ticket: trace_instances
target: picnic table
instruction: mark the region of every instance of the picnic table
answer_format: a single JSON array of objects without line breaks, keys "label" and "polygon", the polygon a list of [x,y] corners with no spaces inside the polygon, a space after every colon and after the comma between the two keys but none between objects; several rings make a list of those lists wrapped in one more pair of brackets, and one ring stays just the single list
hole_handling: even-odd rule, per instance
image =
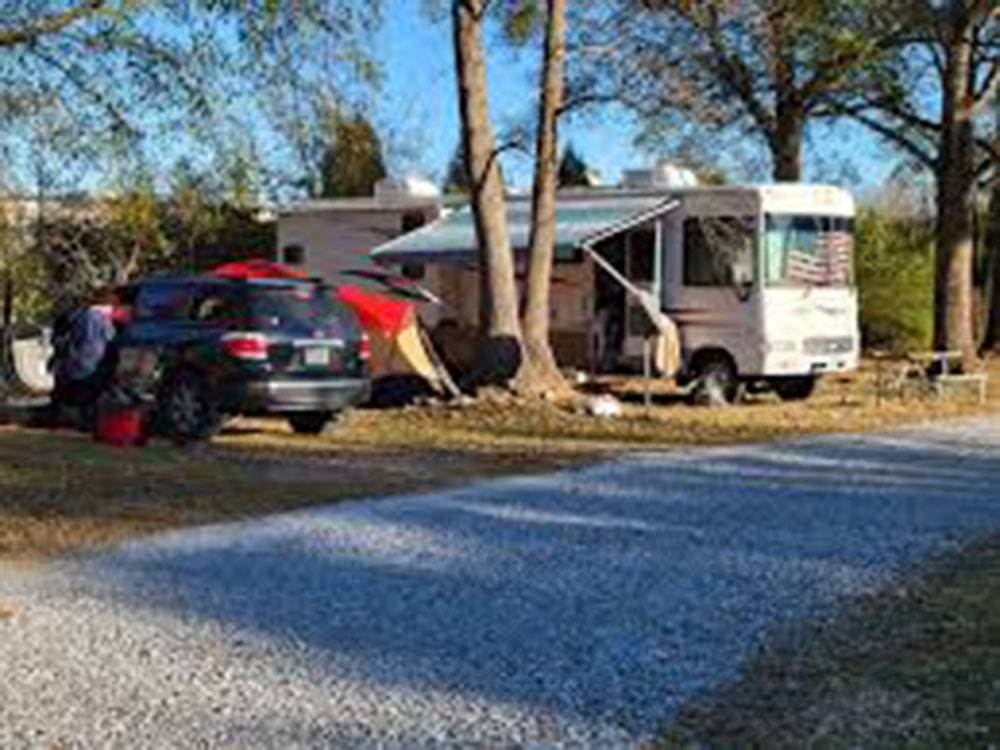
[{"label": "picnic table", "polygon": [[[971,387],[976,389],[980,403],[986,402],[988,379],[985,358],[979,372],[963,372],[960,367],[961,351],[932,351],[930,352],[912,352],[905,355],[893,377],[886,381],[879,365],[876,387],[879,401],[885,391],[896,394],[903,399],[908,391],[916,390],[923,395],[942,396],[950,389],[956,387]],[[876,353],[876,359],[879,364],[887,357],[882,353]]]}]

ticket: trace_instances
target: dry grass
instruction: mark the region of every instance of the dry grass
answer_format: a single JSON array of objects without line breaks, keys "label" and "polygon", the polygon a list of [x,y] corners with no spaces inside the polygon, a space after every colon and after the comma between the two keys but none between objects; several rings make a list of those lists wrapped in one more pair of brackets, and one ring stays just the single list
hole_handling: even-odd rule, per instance
[{"label": "dry grass", "polygon": [[845,384],[831,383],[809,402],[786,405],[769,396],[731,409],[690,408],[679,404],[653,406],[627,405],[622,419],[600,420],[541,402],[531,407],[487,400],[465,408],[424,407],[385,411],[353,411],[331,434],[313,438],[294,436],[282,420],[243,421],[210,446],[184,450],[159,444],[138,452],[106,448],[74,434],[0,428],[0,559],[37,558],[105,544],[170,527],[210,523],[346,499],[414,491],[466,482],[476,478],[553,469],[593,459],[619,450],[774,439],[809,433],[879,429],[909,422],[981,413],[1000,406],[1000,367],[994,366],[990,404],[983,408],[963,395],[948,399],[893,401],[875,407],[866,372]]},{"label": "dry grass", "polygon": [[507,403],[486,401],[463,409],[413,408],[391,411],[358,411],[350,416],[340,430],[325,440],[325,444],[413,447],[424,446],[488,449],[586,451],[699,444],[718,444],[786,438],[807,433],[870,431],[911,423],[1000,411],[1000,361],[992,364],[988,404],[980,406],[973,392],[958,390],[944,398],[891,398],[876,406],[871,365],[842,383],[830,378],[813,398],[799,403],[782,403],[772,395],[761,396],[738,406],[723,408],[694,408],[660,397],[649,410],[635,401],[643,385],[634,380],[624,385],[633,389],[622,419],[596,419],[543,402],[514,409]]},{"label": "dry grass", "polygon": [[7,429],[0,433],[0,559],[33,559],[106,544],[167,528],[225,521],[347,499],[415,491],[454,484],[476,478],[549,469],[566,465],[571,459],[540,453],[527,455],[463,453],[458,451],[336,450],[309,451],[309,441],[284,440],[291,444],[280,457],[272,450],[230,447],[241,438],[224,438],[219,446],[181,449],[159,444],[140,451],[106,448],[74,434]]},{"label": "dry grass", "polygon": [[866,598],[832,621],[812,622],[779,635],[744,669],[742,678],[687,705],[655,746],[661,750],[680,747],[869,748],[986,748],[1000,745],[1000,538],[978,544],[936,565],[931,572],[896,589]]}]

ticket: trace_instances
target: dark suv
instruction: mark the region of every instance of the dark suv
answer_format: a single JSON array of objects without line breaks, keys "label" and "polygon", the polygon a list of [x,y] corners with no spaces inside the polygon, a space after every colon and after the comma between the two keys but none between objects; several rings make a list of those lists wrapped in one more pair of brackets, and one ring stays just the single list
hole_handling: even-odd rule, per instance
[{"label": "dark suv", "polygon": [[225,415],[285,414],[295,432],[319,434],[336,413],[367,399],[370,389],[368,361],[370,346],[352,311],[334,299],[332,289],[310,280],[232,279],[207,277],[176,277],[145,280],[125,289],[125,298],[132,305],[133,317],[119,335],[119,375],[130,367],[128,363],[153,352],[157,422],[166,433],[181,439],[205,439],[218,430]]}]

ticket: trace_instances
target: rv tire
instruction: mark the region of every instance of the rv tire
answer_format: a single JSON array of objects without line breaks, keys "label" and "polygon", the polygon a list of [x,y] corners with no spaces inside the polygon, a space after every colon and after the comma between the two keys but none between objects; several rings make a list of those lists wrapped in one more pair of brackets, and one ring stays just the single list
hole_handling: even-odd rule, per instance
[{"label": "rv tire", "polygon": [[742,389],[734,363],[726,353],[712,351],[696,357],[692,366],[693,380],[689,401],[694,404],[705,405],[725,405],[734,403],[739,399]]},{"label": "rv tire", "polygon": [[808,399],[814,392],[817,380],[816,376],[802,376],[798,377],[781,378],[773,381],[773,388],[781,400],[788,401],[799,401]]}]

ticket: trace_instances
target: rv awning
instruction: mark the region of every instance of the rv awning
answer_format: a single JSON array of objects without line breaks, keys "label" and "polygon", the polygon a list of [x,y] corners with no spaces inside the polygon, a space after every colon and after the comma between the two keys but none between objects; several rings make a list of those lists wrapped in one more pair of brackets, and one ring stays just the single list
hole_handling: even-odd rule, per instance
[{"label": "rv awning", "polygon": [[[674,208],[677,201],[665,196],[634,196],[608,195],[601,197],[560,197],[557,204],[556,258],[562,260],[573,259],[576,249],[621,232],[650,220]],[[477,244],[471,208],[465,207],[445,216],[429,225],[377,247],[370,253],[373,260],[382,263],[452,261],[475,260]],[[528,247],[531,213],[530,201],[522,198],[508,199],[508,225],[513,247],[519,252]]]}]

